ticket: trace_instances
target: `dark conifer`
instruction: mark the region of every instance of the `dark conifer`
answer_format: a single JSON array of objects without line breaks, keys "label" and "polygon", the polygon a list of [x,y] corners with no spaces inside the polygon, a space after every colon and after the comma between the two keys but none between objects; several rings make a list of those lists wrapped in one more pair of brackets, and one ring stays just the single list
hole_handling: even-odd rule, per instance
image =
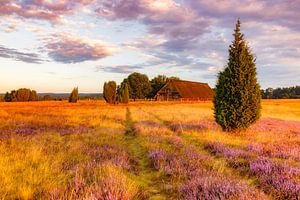
[{"label": "dark conifer", "polygon": [[116,93],[117,85],[115,81],[109,81],[107,84],[105,81],[103,89],[103,96],[106,102],[111,104],[115,104],[116,102]]},{"label": "dark conifer", "polygon": [[257,75],[256,70],[255,59],[248,46],[243,34],[241,33],[240,28],[241,24],[238,19],[234,34],[234,40],[229,48],[229,56],[228,63],[224,71],[220,72],[218,76],[218,81],[216,87],[216,93],[214,99],[214,113],[216,122],[226,131],[245,129],[258,120],[260,116],[261,104],[261,97],[260,88],[256,76]]},{"label": "dark conifer", "polygon": [[77,102],[79,98],[78,93],[78,87],[75,87],[72,91],[69,97],[69,102],[72,103],[76,103]]}]

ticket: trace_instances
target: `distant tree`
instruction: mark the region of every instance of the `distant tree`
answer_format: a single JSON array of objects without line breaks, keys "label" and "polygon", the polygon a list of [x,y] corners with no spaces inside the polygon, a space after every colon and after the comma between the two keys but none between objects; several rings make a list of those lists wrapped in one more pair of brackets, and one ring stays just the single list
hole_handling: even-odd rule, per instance
[{"label": "distant tree", "polygon": [[180,80],[180,78],[172,76],[173,77],[168,77],[164,75],[159,75],[150,80],[151,90],[151,92],[150,92],[148,97],[150,98],[154,98],[158,91],[170,80]]},{"label": "distant tree", "polygon": [[78,87],[75,87],[72,91],[69,97],[69,102],[72,103],[76,103],[77,102],[79,98],[78,93]]},{"label": "distant tree", "polygon": [[276,88],[277,89],[269,88],[265,89],[267,90],[263,90],[262,95],[263,93],[262,97],[265,99],[287,99],[296,98],[300,98],[300,86],[294,86],[294,87]]},{"label": "distant tree", "polygon": [[30,96],[31,92],[31,91],[30,89],[22,88],[20,89],[18,89],[16,93],[17,101],[20,102],[24,102],[29,101]]},{"label": "distant tree", "polygon": [[243,34],[240,31],[240,20],[238,20],[236,26],[234,34],[234,40],[229,48],[229,58],[227,66],[223,71],[219,73],[214,100],[214,114],[216,122],[226,131],[245,129],[258,120],[260,116],[261,104],[261,94],[260,87],[257,81],[256,72],[255,59],[248,46]]},{"label": "distant tree", "polygon": [[4,97],[4,101],[7,102],[12,102],[12,98],[11,93],[7,92],[6,92]]},{"label": "distant tree", "polygon": [[115,104],[116,103],[117,85],[115,81],[108,81],[110,82],[105,83],[107,82],[104,83],[103,92],[103,96],[106,102],[111,104]]},{"label": "distant tree", "polygon": [[143,99],[147,97],[151,91],[151,86],[148,78],[147,75],[135,72],[131,74],[130,74],[126,80],[125,78],[123,82],[127,82],[128,84],[129,93],[129,97],[135,100],[136,99]]},{"label": "distant tree", "polygon": [[54,99],[49,95],[44,95],[43,98],[44,101],[49,101]]},{"label": "distant tree", "polygon": [[33,89],[30,93],[29,101],[38,101],[38,96],[36,91],[34,90]]},{"label": "distant tree", "polygon": [[151,87],[151,91],[149,96],[150,98],[154,98],[154,97],[161,88],[167,83],[168,79],[165,75],[159,75],[150,80]]},{"label": "distant tree", "polygon": [[129,94],[128,83],[126,82],[122,83],[120,83],[122,84],[118,86],[117,93],[117,101],[120,103],[128,103],[129,101]]},{"label": "distant tree", "polygon": [[16,90],[12,90],[11,93],[12,102],[17,102],[18,101],[17,96],[17,91]]},{"label": "distant tree", "polygon": [[124,87],[121,94],[122,94],[122,103],[128,103],[129,101],[129,88],[127,82],[126,84],[125,82]]},{"label": "distant tree", "polygon": [[33,101],[37,101],[38,99],[38,97],[36,91],[34,90],[30,91],[32,90],[25,88],[21,88],[17,90],[12,90],[10,93],[8,92],[7,91],[4,97],[4,100],[7,102],[20,102]]}]

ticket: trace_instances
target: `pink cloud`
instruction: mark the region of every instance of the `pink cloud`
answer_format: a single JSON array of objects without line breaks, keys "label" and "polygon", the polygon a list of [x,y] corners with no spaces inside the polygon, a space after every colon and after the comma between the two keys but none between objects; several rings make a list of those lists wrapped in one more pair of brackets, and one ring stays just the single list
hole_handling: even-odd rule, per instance
[{"label": "pink cloud", "polygon": [[45,39],[45,47],[48,54],[52,59],[58,62],[65,63],[77,63],[87,61],[103,59],[103,58],[114,55],[118,50],[115,48],[101,41],[97,40],[93,40],[86,38],[76,36],[64,33],[53,34],[50,38]]},{"label": "pink cloud", "polygon": [[53,23],[62,23],[64,20],[64,16],[68,15],[72,15],[75,13],[75,9],[80,5],[86,5],[95,2],[94,0],[71,0],[73,1],[65,0],[56,0],[52,1],[46,0],[20,0],[22,1],[14,0],[2,0],[0,8],[0,16],[7,16],[14,15],[18,16],[22,18],[29,18],[49,21]]}]

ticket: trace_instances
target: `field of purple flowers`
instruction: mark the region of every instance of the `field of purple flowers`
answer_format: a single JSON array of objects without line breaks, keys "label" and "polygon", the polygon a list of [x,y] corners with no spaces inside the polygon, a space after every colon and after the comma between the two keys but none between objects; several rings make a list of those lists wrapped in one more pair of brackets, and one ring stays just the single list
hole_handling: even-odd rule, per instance
[{"label": "field of purple flowers", "polygon": [[[111,200],[150,199],[185,199],[190,200],[209,199],[300,199],[300,101],[264,101],[262,119],[248,130],[240,133],[224,133],[213,120],[212,104],[207,102],[178,104],[172,103],[154,103],[140,102],[127,105],[107,105],[99,101],[81,101],[75,105],[64,102],[0,103],[0,197],[4,199],[96,199]],[[281,112],[274,112],[274,108]]]}]

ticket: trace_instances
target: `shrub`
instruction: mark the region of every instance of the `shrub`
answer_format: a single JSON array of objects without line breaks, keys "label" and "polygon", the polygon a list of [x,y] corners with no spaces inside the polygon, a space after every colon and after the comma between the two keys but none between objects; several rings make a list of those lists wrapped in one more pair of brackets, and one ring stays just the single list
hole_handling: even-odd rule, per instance
[{"label": "shrub", "polygon": [[69,97],[69,102],[72,103],[76,103],[78,100],[79,99],[78,94],[78,87],[75,87],[72,91]]},{"label": "shrub", "polygon": [[223,71],[219,73],[214,100],[214,113],[216,122],[221,126],[224,131],[245,129],[258,120],[260,116],[261,104],[260,106],[261,98],[260,87],[257,82],[256,73],[255,59],[248,46],[243,34],[240,31],[240,22],[238,19],[236,26],[233,43],[229,46],[229,57],[227,66]]},{"label": "shrub", "polygon": [[11,102],[12,101],[12,97],[11,93],[7,92],[6,93],[4,97],[4,101],[7,102]]},{"label": "shrub", "polygon": [[129,94],[128,83],[126,82],[123,83],[122,82],[120,86],[118,86],[117,95],[117,101],[120,103],[128,103],[129,101]]},{"label": "shrub", "polygon": [[38,101],[38,96],[36,91],[34,90],[33,90],[30,92],[29,101]]},{"label": "shrub", "polygon": [[30,101],[29,100],[30,97],[31,91],[30,89],[22,88],[18,90],[17,91],[16,95],[17,97],[17,101],[22,102]]},{"label": "shrub", "polygon": [[103,89],[103,96],[106,102],[111,104],[115,104],[116,100],[116,92],[117,86],[115,81],[109,81],[107,84],[105,81]]}]

